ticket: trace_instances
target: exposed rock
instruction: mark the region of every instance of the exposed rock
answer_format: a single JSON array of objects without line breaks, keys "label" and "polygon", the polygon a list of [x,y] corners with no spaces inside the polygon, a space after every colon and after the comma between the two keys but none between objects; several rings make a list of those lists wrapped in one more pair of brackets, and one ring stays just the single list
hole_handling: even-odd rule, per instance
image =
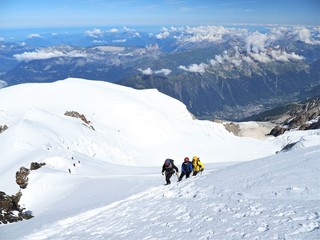
[{"label": "exposed rock", "polygon": [[212,122],[219,123],[223,123],[223,121],[219,119],[215,119],[211,121],[214,121]]},{"label": "exposed rock", "polygon": [[276,136],[275,137],[280,135],[284,133],[286,130],[285,128],[278,126],[277,126],[273,128],[269,134],[270,135]]},{"label": "exposed rock", "polygon": [[93,126],[92,126],[90,121],[86,119],[86,117],[82,114],[79,113],[75,111],[67,111],[63,114],[66,116],[68,116],[81,119],[85,124],[84,125],[92,129],[93,130],[95,130]]},{"label": "exposed rock", "polygon": [[19,188],[25,189],[27,187],[28,183],[28,176],[30,172],[30,170],[24,167],[21,167],[19,171],[16,172],[16,183],[21,187]]},{"label": "exposed rock", "polygon": [[270,135],[277,136],[282,134],[286,131],[294,129],[302,130],[319,129],[320,127],[320,98],[316,98],[314,99],[309,101],[303,104],[299,104],[294,108],[285,114],[289,116],[286,120],[282,122],[282,124],[277,126],[271,130]]},{"label": "exposed rock", "polygon": [[311,125],[306,128],[306,130],[319,129],[320,129],[320,117],[317,122],[312,123]]},{"label": "exposed rock", "polygon": [[8,126],[6,125],[2,125],[4,126],[0,126],[0,133],[1,133],[8,129]]},{"label": "exposed rock", "polygon": [[286,145],[282,148],[280,152],[283,152],[291,150],[298,142],[292,142],[294,143],[290,143]]},{"label": "exposed rock", "polygon": [[232,133],[237,136],[238,136],[240,130],[239,125],[234,123],[235,122],[231,122],[229,123],[224,123],[224,126],[226,130]]},{"label": "exposed rock", "polygon": [[[6,195],[6,193],[0,191],[0,224],[4,224],[16,222],[21,221],[25,219],[29,219],[33,217],[31,213],[31,211],[24,211],[24,208],[21,208],[19,204],[20,199],[22,195],[22,192],[20,191],[15,195],[10,196]],[[28,174],[29,176],[31,170],[35,170],[45,165],[45,163],[41,163],[33,162],[30,165],[30,171],[28,168],[24,167],[20,167],[20,170],[16,172],[16,183],[21,187],[19,188],[25,189],[28,185]]]},{"label": "exposed rock", "polygon": [[258,139],[263,140],[261,139],[266,139],[268,134],[271,130],[273,128],[277,125],[276,124],[268,122],[256,122],[252,121],[248,122],[236,122],[238,123],[230,122],[220,122],[215,120],[214,122],[221,123],[222,123],[226,130],[232,133],[236,136],[241,137],[246,137]]},{"label": "exposed rock", "polygon": [[24,209],[20,207],[19,202],[22,195],[21,191],[20,191],[15,195],[9,196],[4,193],[5,192],[0,192],[0,224],[4,224],[11,223],[23,220],[24,219],[29,219],[33,217],[30,211],[28,211],[24,212]]},{"label": "exposed rock", "polygon": [[35,170],[40,168],[46,164],[44,163],[42,163],[32,162],[30,166],[30,170]]},{"label": "exposed rock", "polygon": [[[20,191],[15,195],[9,196],[5,194],[5,192],[0,191],[0,224],[5,224],[20,221],[25,219],[29,219],[33,217],[31,213],[31,211],[24,211],[24,208],[21,208],[19,204],[20,199],[22,195],[22,192]],[[30,171],[28,168],[24,167],[20,167],[20,170],[16,172],[16,183],[21,187],[19,188],[24,189],[27,187],[28,183],[28,174],[29,176],[31,170],[35,170],[45,165],[45,163],[41,163],[33,162],[30,165]]]},{"label": "exposed rock", "polygon": [[33,162],[30,165],[30,171],[29,169],[25,167],[21,167],[19,171],[16,172],[16,183],[21,187],[19,188],[25,189],[27,187],[28,183],[28,175],[29,175],[31,170],[35,170],[40,168],[41,167],[45,165],[45,163],[41,163]]}]

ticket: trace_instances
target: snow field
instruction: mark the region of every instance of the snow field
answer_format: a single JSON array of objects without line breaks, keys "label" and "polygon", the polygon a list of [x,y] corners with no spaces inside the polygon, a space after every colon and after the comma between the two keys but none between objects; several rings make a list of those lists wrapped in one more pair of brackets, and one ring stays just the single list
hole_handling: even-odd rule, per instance
[{"label": "snow field", "polygon": [[[189,178],[177,183],[173,177],[174,183],[168,186],[153,187],[120,201],[114,202],[106,206],[58,221],[34,234],[28,235],[24,239],[142,239],[283,239],[317,239],[320,233],[320,215],[319,176],[315,175],[308,176],[310,170],[319,171],[320,165],[318,158],[320,154],[319,148],[313,147],[311,151],[301,150],[280,154],[276,157],[271,157],[231,166],[220,170],[214,171],[209,170],[198,176]],[[306,159],[314,164],[305,164],[303,172],[299,171],[300,159]],[[290,180],[278,174],[289,171],[293,176]],[[273,164],[278,164],[279,171],[269,172],[274,168]],[[246,169],[247,174],[239,174],[239,169]]]},{"label": "snow field", "polygon": [[[29,167],[31,162],[46,162],[45,166],[29,174],[29,186],[24,189],[20,204],[35,215],[33,219],[12,224],[0,225],[0,239],[178,239],[319,239],[320,233],[320,149],[320,131],[290,131],[276,138],[271,137],[264,140],[251,139],[256,123],[246,123],[244,131],[246,137],[237,137],[226,131],[222,124],[205,121],[193,120],[183,104],[154,90],[139,91],[108,83],[75,79],[69,79],[48,84],[24,84],[0,90],[0,123],[10,127],[0,135],[1,156],[0,175],[0,190],[13,195],[19,190],[15,180],[15,172],[22,166]],[[184,157],[198,155],[205,165],[204,174],[177,182],[174,175],[172,185],[164,186],[164,178],[160,173],[164,158],[173,158],[179,170]],[[91,121],[95,131],[78,119],[63,115],[67,111],[77,111]],[[288,152],[279,152],[285,145],[297,142]]]}]

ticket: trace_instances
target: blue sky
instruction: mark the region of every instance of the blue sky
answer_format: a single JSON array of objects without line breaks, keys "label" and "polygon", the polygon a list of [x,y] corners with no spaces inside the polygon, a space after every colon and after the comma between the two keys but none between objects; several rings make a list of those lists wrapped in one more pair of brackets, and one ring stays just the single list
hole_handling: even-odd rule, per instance
[{"label": "blue sky", "polygon": [[104,0],[0,0],[0,28],[24,28],[47,27],[93,26],[99,26],[103,25],[112,26],[120,26],[157,25],[161,26],[176,25],[225,24],[243,23],[252,24],[273,24],[296,25],[320,25],[320,0],[192,0],[120,0],[116,1]]}]

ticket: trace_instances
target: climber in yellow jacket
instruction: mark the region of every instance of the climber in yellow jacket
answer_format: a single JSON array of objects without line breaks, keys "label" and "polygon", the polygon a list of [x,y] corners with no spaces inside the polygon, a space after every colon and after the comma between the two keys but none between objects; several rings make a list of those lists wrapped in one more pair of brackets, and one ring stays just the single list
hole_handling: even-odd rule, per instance
[{"label": "climber in yellow jacket", "polygon": [[204,169],[204,164],[201,162],[199,157],[195,156],[194,156],[192,161],[193,169],[193,176],[197,175],[198,173],[203,171]]}]

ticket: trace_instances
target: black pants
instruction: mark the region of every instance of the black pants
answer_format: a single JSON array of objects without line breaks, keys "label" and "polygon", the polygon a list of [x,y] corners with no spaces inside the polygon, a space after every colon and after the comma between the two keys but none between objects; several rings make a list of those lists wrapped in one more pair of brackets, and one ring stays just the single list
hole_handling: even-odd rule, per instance
[{"label": "black pants", "polygon": [[194,171],[193,174],[193,176],[195,176],[200,172],[198,171]]},{"label": "black pants", "polygon": [[179,180],[180,182],[185,175],[186,175],[186,178],[190,178],[189,177],[191,173],[192,172],[187,172],[189,171],[185,172],[181,172],[181,174],[179,178]]},{"label": "black pants", "polygon": [[171,183],[170,179],[174,173],[174,171],[169,171],[167,172],[166,170],[165,175],[167,184],[170,184]]}]

